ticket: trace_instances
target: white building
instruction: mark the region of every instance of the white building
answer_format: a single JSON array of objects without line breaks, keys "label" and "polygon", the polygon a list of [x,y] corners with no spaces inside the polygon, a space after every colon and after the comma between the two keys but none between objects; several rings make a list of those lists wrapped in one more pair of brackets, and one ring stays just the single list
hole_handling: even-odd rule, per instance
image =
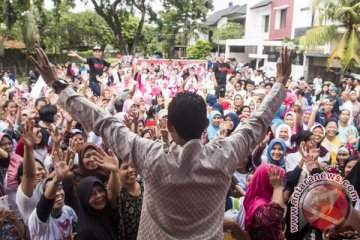
[{"label": "white building", "polygon": [[[245,34],[242,39],[226,39],[226,49],[225,53],[227,57],[234,58],[250,63],[253,68],[258,68],[262,66],[268,66],[275,69],[276,61],[279,55],[279,49],[283,44],[285,39],[292,39],[302,36],[310,27],[320,24],[316,22],[317,16],[314,16],[311,8],[313,0],[256,0],[252,1],[246,1]],[[329,80],[333,80],[339,77],[334,74],[326,71],[326,62],[329,54],[336,44],[332,43],[324,46],[319,46],[312,50],[304,53],[299,51],[294,59],[294,63],[292,66],[292,75],[296,80],[303,76],[307,79],[312,79],[318,74]]]}]

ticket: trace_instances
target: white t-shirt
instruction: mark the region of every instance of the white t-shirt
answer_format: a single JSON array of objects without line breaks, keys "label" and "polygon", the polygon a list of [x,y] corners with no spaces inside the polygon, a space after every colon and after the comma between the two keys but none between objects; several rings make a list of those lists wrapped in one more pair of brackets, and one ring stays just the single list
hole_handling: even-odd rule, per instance
[{"label": "white t-shirt", "polygon": [[46,222],[42,222],[38,217],[35,208],[29,218],[29,228],[30,236],[32,240],[50,240],[48,239],[57,240],[61,240],[71,235],[73,228],[73,223],[76,223],[78,219],[76,214],[72,208],[68,206],[64,205],[62,208],[62,212],[59,218],[55,218],[50,215]]},{"label": "white t-shirt", "polygon": [[36,186],[31,197],[30,198],[26,196],[21,187],[21,185],[19,185],[16,193],[16,203],[18,207],[20,213],[25,224],[26,225],[28,225],[28,221],[29,217],[32,212],[36,207],[36,205],[40,199],[43,193],[43,188],[45,181],[45,179],[44,179],[36,185]]}]

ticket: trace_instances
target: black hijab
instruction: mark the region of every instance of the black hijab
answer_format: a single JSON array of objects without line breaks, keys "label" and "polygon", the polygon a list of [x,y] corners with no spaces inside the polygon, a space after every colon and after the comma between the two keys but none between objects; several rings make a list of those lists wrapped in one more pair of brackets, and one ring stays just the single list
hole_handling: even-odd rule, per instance
[{"label": "black hijab", "polygon": [[89,203],[91,191],[94,185],[98,184],[105,189],[105,187],[102,181],[96,177],[92,176],[89,176],[82,179],[79,185],[78,193],[79,199],[79,215],[77,229],[77,240],[108,240],[117,239],[116,229],[116,225],[112,218],[112,211],[108,204],[104,209],[100,210],[94,209]]}]

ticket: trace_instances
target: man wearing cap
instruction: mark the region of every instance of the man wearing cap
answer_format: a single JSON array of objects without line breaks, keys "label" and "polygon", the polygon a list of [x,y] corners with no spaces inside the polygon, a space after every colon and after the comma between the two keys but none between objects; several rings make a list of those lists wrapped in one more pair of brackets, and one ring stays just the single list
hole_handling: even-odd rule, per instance
[{"label": "man wearing cap", "polygon": [[89,83],[90,89],[93,91],[94,95],[100,96],[100,89],[101,89],[99,81],[97,80],[97,76],[100,77],[104,74],[103,73],[105,67],[109,68],[110,66],[114,66],[118,64],[119,63],[111,64],[102,58],[103,52],[103,51],[101,47],[96,45],[93,49],[93,57],[85,58],[82,57],[75,52],[73,51],[69,51],[68,55],[72,57],[75,57],[83,63],[89,65],[90,72]]}]

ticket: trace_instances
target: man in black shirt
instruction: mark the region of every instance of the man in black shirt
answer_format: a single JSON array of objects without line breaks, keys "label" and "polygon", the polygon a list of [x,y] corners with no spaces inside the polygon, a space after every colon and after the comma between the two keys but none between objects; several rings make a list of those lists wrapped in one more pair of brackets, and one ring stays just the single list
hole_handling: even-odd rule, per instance
[{"label": "man in black shirt", "polygon": [[220,52],[219,59],[214,65],[213,70],[213,77],[214,77],[216,81],[215,94],[217,98],[221,97],[225,97],[226,87],[226,81],[227,73],[230,68],[230,66],[229,64],[225,62],[225,54]]},{"label": "man in black shirt", "polygon": [[82,63],[90,65],[89,66],[90,73],[89,82],[89,86],[90,88],[96,96],[100,96],[101,88],[100,84],[102,84],[97,80],[97,76],[102,77],[103,73],[105,67],[109,68],[110,66],[114,66],[118,64],[117,62],[113,65],[103,59],[102,60],[103,51],[101,47],[96,45],[93,49],[93,57],[88,58],[84,58],[78,55],[75,51],[70,51],[67,55],[78,58]]}]

